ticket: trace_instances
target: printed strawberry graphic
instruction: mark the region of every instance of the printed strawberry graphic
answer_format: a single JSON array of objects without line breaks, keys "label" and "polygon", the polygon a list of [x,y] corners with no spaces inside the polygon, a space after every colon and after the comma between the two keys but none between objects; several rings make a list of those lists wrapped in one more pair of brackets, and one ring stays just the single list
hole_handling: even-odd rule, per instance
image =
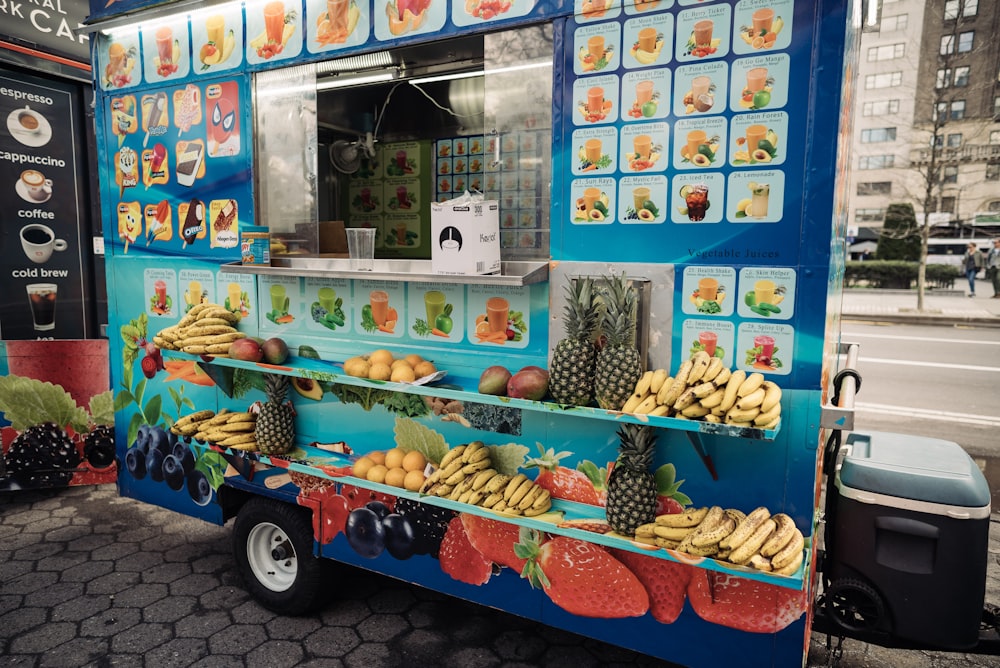
[{"label": "printed strawberry graphic", "polygon": [[686,591],[694,570],[691,566],[625,550],[612,549],[611,553],[623,563],[639,580],[644,586],[649,596],[652,616],[658,621],[666,624],[673,623],[682,611],[686,595]]},{"label": "printed strawberry graphic", "polygon": [[518,555],[528,560],[522,576],[527,578],[533,587],[541,588],[555,604],[572,614],[588,617],[617,618],[643,616],[649,609],[649,597],[643,585],[633,573],[602,546],[568,537],[557,537],[540,544],[530,539],[518,544],[515,550]]},{"label": "printed strawberry graphic", "polygon": [[722,573],[695,570],[688,588],[688,597],[695,612],[705,621],[752,633],[775,633],[795,622],[806,610],[807,602],[805,592],[798,591]]},{"label": "printed strawberry graphic", "polygon": [[455,517],[450,521],[443,540],[440,547],[439,558],[442,570],[454,579],[476,586],[485,584],[489,579],[492,573],[492,563],[481,555],[473,546],[467,535],[461,517]]},{"label": "printed strawberry graphic", "polygon": [[523,529],[507,522],[485,518],[470,514],[461,514],[461,518],[465,531],[472,546],[486,559],[501,566],[506,566],[520,573],[523,569],[527,560],[516,556],[515,547],[521,540],[521,531],[530,532],[530,529]]},{"label": "printed strawberry graphic", "polygon": [[658,498],[656,514],[678,514],[684,511],[685,507],[692,504],[692,500],[678,489],[684,480],[676,481],[676,468],[671,462],[658,467],[654,475],[657,488]]},{"label": "printed strawberry graphic", "polygon": [[540,456],[527,459],[525,464],[526,468],[537,467],[540,471],[535,480],[536,484],[550,491],[552,497],[593,505],[600,505],[600,497],[598,488],[604,489],[606,477],[601,475],[600,469],[590,462],[582,462],[576,470],[558,465],[560,460],[573,454],[567,451],[556,453],[553,448],[546,449],[539,443]]},{"label": "printed strawberry graphic", "polygon": [[312,521],[315,540],[322,544],[328,544],[340,533],[344,531],[349,511],[347,499],[343,495],[337,494],[333,485],[323,488],[301,493],[297,498],[298,504],[312,509]]}]

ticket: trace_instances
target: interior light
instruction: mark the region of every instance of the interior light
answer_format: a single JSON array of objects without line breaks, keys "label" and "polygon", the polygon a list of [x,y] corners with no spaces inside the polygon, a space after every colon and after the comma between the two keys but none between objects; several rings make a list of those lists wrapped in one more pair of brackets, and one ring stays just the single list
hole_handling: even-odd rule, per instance
[{"label": "interior light", "polygon": [[467,72],[451,73],[411,79],[409,82],[414,85],[443,81],[463,79],[484,76],[484,71],[480,70],[476,70]]},{"label": "interior light", "polygon": [[551,63],[548,61],[541,61],[543,62],[538,62],[485,70],[485,74],[489,75],[512,72],[538,68],[551,67]]},{"label": "interior light", "polygon": [[340,88],[365,84],[389,81],[395,78],[395,71],[385,71],[371,74],[351,75],[339,75],[329,80],[325,80],[317,83],[316,90],[324,90]]}]

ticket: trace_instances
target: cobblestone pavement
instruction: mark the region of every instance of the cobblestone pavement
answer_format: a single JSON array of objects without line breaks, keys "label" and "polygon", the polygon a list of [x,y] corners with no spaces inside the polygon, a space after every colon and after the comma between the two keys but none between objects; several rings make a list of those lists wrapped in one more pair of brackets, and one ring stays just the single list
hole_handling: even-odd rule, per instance
[{"label": "cobblestone pavement", "polygon": [[[55,490],[0,494],[0,666],[35,667],[123,666],[224,668],[231,666],[278,668],[285,666],[377,667],[434,666],[521,668],[531,666],[579,668],[673,665],[345,565],[337,572],[335,601],[317,614],[295,618],[280,617],[259,606],[243,591],[231,554],[230,530],[117,495],[113,485]],[[842,668],[891,668],[999,665],[996,657],[890,650],[847,640]],[[1000,516],[993,515],[987,600],[1000,604]],[[808,666],[827,666],[824,636],[814,635]]]}]

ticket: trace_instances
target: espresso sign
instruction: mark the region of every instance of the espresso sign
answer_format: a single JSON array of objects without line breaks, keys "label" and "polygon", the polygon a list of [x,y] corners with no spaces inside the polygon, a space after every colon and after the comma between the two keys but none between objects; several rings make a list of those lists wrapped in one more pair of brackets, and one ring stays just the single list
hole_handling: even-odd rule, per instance
[{"label": "espresso sign", "polygon": [[0,70],[0,211],[4,211],[4,224],[0,230],[0,254],[4,259],[0,272],[0,338],[7,340],[45,338],[68,339],[85,338],[85,283],[80,183],[82,149],[79,131],[80,126],[78,94],[73,87]]},{"label": "espresso sign", "polygon": [[2,39],[29,46],[43,52],[67,57],[82,63],[90,63],[89,34],[81,23],[88,17],[89,7],[85,0],[25,0],[16,2],[0,2],[0,21],[3,25]]}]

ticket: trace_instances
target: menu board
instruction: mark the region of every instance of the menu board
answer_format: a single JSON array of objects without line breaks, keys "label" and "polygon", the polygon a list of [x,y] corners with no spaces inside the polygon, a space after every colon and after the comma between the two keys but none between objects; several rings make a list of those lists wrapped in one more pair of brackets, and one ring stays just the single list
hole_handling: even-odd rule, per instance
[{"label": "menu board", "polygon": [[0,71],[0,210],[4,211],[4,224],[0,232],[0,254],[4,259],[0,277],[0,339],[83,339],[86,334],[82,223],[81,218],[80,165],[83,147],[80,138],[79,95],[74,87]]},{"label": "menu board", "polygon": [[577,1],[577,15],[567,25],[561,160],[569,177],[564,183],[560,220],[553,224],[552,257],[562,260],[647,261],[675,263],[680,289],[674,300],[681,317],[673,333],[675,354],[680,358],[705,349],[731,367],[781,376],[793,373],[795,294],[801,291],[799,266],[801,254],[806,98],[789,92],[809,86],[809,41],[793,41],[793,25],[807,17],[797,15],[812,8],[800,0],[741,0],[732,3],[656,2],[613,4]]},{"label": "menu board", "polygon": [[375,159],[362,158],[359,168],[351,173],[344,198],[345,223],[352,227],[373,227],[377,230],[375,246],[379,257],[430,257],[430,245],[427,239],[430,229],[431,164],[432,143],[428,141],[408,141],[382,144],[376,150]]},{"label": "menu board", "polygon": [[238,260],[240,222],[253,219],[250,186],[246,109],[240,80],[224,80],[215,82],[195,82],[138,93],[125,90],[107,98],[105,158],[108,178],[104,178],[106,217],[114,227],[112,249],[115,254],[158,253],[205,256]]}]

